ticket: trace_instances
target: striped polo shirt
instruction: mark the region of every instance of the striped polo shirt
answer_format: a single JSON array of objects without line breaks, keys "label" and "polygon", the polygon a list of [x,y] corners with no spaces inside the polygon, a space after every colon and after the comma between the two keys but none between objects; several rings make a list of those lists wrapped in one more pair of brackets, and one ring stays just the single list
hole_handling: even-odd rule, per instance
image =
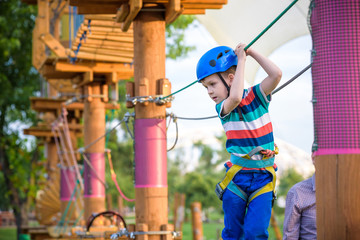
[{"label": "striped polo shirt", "polygon": [[[221,116],[221,112],[223,107],[224,101],[216,105],[216,110],[223,126],[227,137],[226,146],[227,151],[232,154],[240,157],[246,155],[253,149],[258,146],[260,146],[266,149],[274,150],[274,144],[273,129],[268,110],[269,103],[271,100],[271,95],[266,96],[259,83],[258,85],[253,86],[248,89],[244,89],[244,92],[242,100],[238,107],[226,115]],[[259,160],[263,157],[260,153],[251,158],[255,160]],[[239,107],[240,109],[244,120],[240,120],[239,113]]]}]

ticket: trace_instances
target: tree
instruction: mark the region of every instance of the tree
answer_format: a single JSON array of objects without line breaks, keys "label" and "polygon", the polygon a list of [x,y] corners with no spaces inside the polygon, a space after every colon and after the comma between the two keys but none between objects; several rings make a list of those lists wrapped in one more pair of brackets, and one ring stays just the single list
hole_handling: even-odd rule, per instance
[{"label": "tree", "polygon": [[195,50],[195,46],[189,46],[185,45],[183,41],[184,41],[185,31],[193,22],[195,19],[195,17],[191,15],[182,15],[176,19],[173,23],[166,26],[166,37],[167,41],[166,45],[167,49],[167,57],[171,59],[175,59],[181,57],[185,57],[189,51]]},{"label": "tree", "polygon": [[[285,199],[288,192],[291,187],[295,184],[305,179],[304,178],[304,177],[297,172],[294,168],[288,168],[283,174],[280,179],[280,183],[278,187],[277,194],[278,199]],[[274,211],[278,214],[283,214],[284,212],[284,208],[282,208],[277,205],[277,201],[275,201],[274,207]]]},{"label": "tree", "polygon": [[19,234],[23,216],[26,222],[26,208],[29,195],[34,198],[37,184],[33,185],[29,184],[31,179],[36,172],[35,163],[39,160],[41,155],[37,144],[28,144],[25,139],[21,138],[19,126],[27,125],[35,123],[35,114],[30,109],[29,97],[39,93],[40,79],[38,74],[32,66],[31,56],[32,48],[32,38],[31,34],[34,24],[36,10],[34,7],[25,5],[18,0],[4,0],[0,2],[0,89],[1,93],[0,106],[0,163],[2,168],[1,177],[1,186],[5,188],[1,195],[2,203],[1,208],[5,210],[10,209],[14,211]]}]

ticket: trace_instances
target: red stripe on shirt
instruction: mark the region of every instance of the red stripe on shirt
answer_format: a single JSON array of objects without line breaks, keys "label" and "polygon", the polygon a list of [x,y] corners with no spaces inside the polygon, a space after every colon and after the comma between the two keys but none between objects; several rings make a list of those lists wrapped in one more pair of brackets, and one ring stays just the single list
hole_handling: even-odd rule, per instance
[{"label": "red stripe on shirt", "polygon": [[245,98],[243,98],[240,104],[240,108],[241,107],[251,104],[251,102],[255,99],[255,95],[253,90],[251,88],[251,90]]},{"label": "red stripe on shirt", "polygon": [[237,139],[254,138],[258,138],[265,135],[270,133],[271,131],[272,133],[272,125],[270,121],[269,123],[260,128],[252,130],[231,130],[226,132],[227,139]]}]

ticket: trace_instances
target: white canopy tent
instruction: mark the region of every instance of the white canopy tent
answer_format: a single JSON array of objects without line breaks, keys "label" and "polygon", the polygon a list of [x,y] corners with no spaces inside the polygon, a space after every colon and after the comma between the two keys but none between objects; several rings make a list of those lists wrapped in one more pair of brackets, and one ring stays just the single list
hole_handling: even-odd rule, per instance
[{"label": "white canopy tent", "polygon": [[[206,14],[197,16],[198,20],[204,25],[219,45],[225,45],[234,48],[240,42],[249,43],[254,39],[283,11],[291,4],[292,0],[279,0],[275,1],[263,0],[229,0],[227,5],[219,10],[206,10]],[[300,0],[287,12],[259,39],[252,45],[259,52],[266,56],[270,55],[273,51],[285,43],[298,37],[309,34],[307,21],[307,17],[310,1],[306,0]],[[249,57],[246,65],[245,80],[252,85],[259,65]]]}]

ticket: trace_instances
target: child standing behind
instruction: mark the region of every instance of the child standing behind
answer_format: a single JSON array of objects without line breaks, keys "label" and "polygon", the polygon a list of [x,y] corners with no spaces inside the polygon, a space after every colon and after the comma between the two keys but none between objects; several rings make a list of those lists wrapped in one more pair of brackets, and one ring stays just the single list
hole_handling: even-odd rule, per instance
[{"label": "child standing behind", "polygon": [[[226,147],[232,158],[225,164],[226,170],[226,175],[223,181],[216,186],[216,193],[223,202],[224,220],[225,227],[222,232],[222,239],[227,240],[250,239],[268,239],[268,233],[267,229],[270,221],[273,200],[275,196],[274,192],[276,177],[275,173],[276,167],[274,160],[275,151],[272,125],[269,117],[268,108],[271,97],[271,93],[276,87],[282,76],[281,70],[272,62],[252,49],[244,50],[245,44],[241,43],[236,47],[235,51],[228,47],[222,46],[211,49],[202,56],[197,65],[197,74],[198,80],[207,90],[210,97],[216,104],[216,109],[227,136]],[[261,83],[244,90],[244,69],[247,56],[250,56],[258,62],[268,75]]]}]

